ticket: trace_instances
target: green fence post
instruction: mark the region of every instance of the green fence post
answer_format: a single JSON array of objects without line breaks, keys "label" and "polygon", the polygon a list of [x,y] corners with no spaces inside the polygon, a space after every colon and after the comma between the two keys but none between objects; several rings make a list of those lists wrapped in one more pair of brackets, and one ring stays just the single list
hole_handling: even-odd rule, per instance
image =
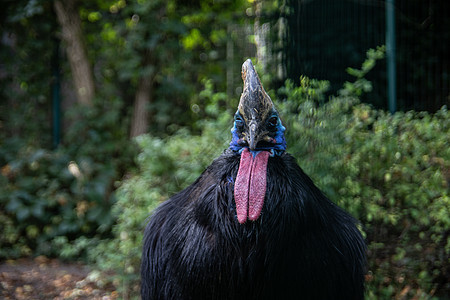
[{"label": "green fence post", "polygon": [[388,105],[389,111],[393,114],[397,110],[396,97],[396,40],[395,17],[395,0],[387,0],[386,3],[386,51],[387,67],[388,101]]},{"label": "green fence post", "polygon": [[60,94],[60,77],[59,54],[59,45],[60,41],[57,39],[55,39],[55,46],[53,55],[52,60],[52,72],[53,76],[52,87],[52,134],[53,148],[57,148],[60,143],[61,127],[61,114],[60,101],[61,103]]}]

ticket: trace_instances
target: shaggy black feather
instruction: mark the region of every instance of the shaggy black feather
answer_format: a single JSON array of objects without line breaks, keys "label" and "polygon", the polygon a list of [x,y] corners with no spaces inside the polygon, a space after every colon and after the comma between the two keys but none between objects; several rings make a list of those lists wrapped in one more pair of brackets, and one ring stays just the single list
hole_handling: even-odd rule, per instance
[{"label": "shaggy black feather", "polygon": [[228,149],[208,167],[194,183],[159,206],[151,217],[145,230],[141,272],[141,299],[178,299],[233,299],[364,299],[365,244],[353,218],[326,198],[296,163],[293,157],[288,154],[269,158],[267,170],[267,187],[264,206],[260,218],[253,222],[238,223],[233,193],[234,182],[239,168],[240,155]]}]

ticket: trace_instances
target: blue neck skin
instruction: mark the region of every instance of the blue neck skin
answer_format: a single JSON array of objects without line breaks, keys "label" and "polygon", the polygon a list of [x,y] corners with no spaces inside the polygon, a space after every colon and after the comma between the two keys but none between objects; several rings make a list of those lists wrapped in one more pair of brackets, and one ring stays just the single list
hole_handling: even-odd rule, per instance
[{"label": "blue neck skin", "polygon": [[[286,141],[284,135],[285,128],[282,124],[280,120],[279,120],[277,125],[277,129],[276,134],[274,138],[276,142],[269,146],[265,145],[265,147],[261,147],[254,150],[250,150],[254,158],[258,153],[262,151],[270,151],[272,156],[281,156],[286,149]],[[238,144],[239,138],[236,127],[236,123],[235,121],[232,130],[231,128],[232,138],[229,148],[233,151],[241,153],[244,148],[248,148],[248,146],[243,146]]]}]

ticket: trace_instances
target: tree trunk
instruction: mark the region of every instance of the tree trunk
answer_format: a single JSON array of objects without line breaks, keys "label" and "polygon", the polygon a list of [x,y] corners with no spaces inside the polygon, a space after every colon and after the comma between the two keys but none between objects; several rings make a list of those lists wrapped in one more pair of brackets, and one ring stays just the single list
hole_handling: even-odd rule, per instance
[{"label": "tree trunk", "polygon": [[[131,121],[130,132],[130,137],[132,138],[138,136],[147,132],[148,130],[150,115],[149,109],[149,105],[153,98],[153,87],[155,75],[155,70],[141,73],[135,96],[133,108],[133,113]],[[147,69],[151,66],[154,66],[154,61],[152,53],[148,48],[143,54],[142,64],[140,68],[142,70]]]},{"label": "tree trunk", "polygon": [[91,105],[92,103],[95,92],[93,74],[88,58],[83,38],[81,27],[81,22],[76,5],[76,0],[66,0],[64,1],[55,1],[54,6],[58,21],[62,29],[62,35],[67,47],[67,54],[70,65],[78,102],[84,105]]},{"label": "tree trunk", "polygon": [[131,123],[130,136],[132,138],[147,132],[149,123],[149,112],[148,108],[150,101],[152,97],[153,89],[153,76],[149,76],[141,77],[135,96],[133,112]]}]

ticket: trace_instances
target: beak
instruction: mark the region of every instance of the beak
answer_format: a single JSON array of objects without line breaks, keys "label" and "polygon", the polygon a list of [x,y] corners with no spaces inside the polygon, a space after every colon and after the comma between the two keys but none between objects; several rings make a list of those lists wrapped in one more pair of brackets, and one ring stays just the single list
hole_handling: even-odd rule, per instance
[{"label": "beak", "polygon": [[255,150],[258,142],[257,129],[257,125],[255,121],[251,121],[253,122],[250,122],[248,133],[248,142],[250,150]]}]

